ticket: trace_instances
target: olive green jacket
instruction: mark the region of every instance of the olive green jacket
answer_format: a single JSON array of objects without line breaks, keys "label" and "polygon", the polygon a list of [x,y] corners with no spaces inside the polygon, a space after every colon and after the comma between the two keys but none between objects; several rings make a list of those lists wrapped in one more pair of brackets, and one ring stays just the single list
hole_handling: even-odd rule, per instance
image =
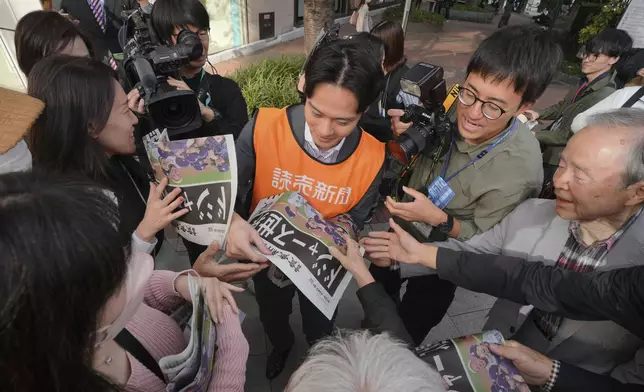
[{"label": "olive green jacket", "polygon": [[536,136],[542,147],[544,163],[555,166],[559,164],[560,155],[569,140],[573,135],[571,128],[571,124],[577,115],[587,110],[607,97],[616,90],[615,76],[614,72],[609,76],[590,84],[584,91],[580,92],[581,96],[573,104],[573,98],[579,87],[577,86],[573,87],[563,99],[554,105],[540,111],[540,119],[545,120],[555,120],[550,127],[546,130],[536,132]]},{"label": "olive green jacket", "polygon": [[[526,125],[517,120],[514,131],[480,160],[468,167],[451,180],[449,184],[456,195],[445,208],[446,212],[460,221],[461,227],[458,239],[466,240],[479,233],[486,231],[499,222],[519,204],[528,198],[538,196],[543,180],[543,169],[539,144]],[[496,137],[478,145],[469,145],[458,135],[447,167],[446,176],[450,176],[473,159],[481,152],[503,135],[504,131]],[[443,172],[445,154],[433,166],[431,158],[421,155],[410,178],[409,187],[427,194],[427,185]],[[418,230],[410,229],[411,224],[407,222],[399,222],[407,229],[418,237]]]}]

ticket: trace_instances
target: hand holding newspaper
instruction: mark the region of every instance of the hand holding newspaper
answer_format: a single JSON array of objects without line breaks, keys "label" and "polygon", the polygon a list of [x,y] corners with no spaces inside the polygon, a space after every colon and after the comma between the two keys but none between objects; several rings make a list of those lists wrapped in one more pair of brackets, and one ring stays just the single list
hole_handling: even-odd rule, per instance
[{"label": "hand holding newspaper", "polygon": [[157,183],[166,176],[169,181],[167,193],[177,187],[181,187],[181,196],[185,199],[182,208],[190,210],[187,214],[173,222],[179,235],[192,242],[206,246],[215,241],[223,245],[232,216],[237,189],[237,167],[233,135],[217,136],[172,141],[168,139],[167,132],[155,130],[143,137],[146,152]]},{"label": "hand holding newspaper", "polygon": [[327,318],[331,319],[341,297],[353,276],[329,253],[328,248],[334,246],[346,252],[346,242],[342,234],[347,234],[355,240],[358,234],[356,226],[348,215],[341,215],[331,219],[324,219],[298,192],[289,192],[261,200],[248,221],[258,232],[265,244],[274,253],[268,257]]},{"label": "hand holding newspaper", "polygon": [[184,351],[178,354],[165,357],[160,359],[159,364],[168,381],[166,392],[200,392],[207,391],[212,377],[215,360],[216,342],[216,330],[203,295],[198,277],[189,276],[189,287],[192,300],[191,305],[177,313],[175,317],[180,317],[192,308],[192,315],[185,331],[189,336],[188,345]]},{"label": "hand holding newspaper", "polygon": [[499,331],[492,330],[478,334],[447,340],[424,346],[419,347],[415,350],[416,354],[438,370],[448,390],[455,392],[530,392],[529,388],[517,370],[511,362],[492,353],[489,349],[489,344],[503,344],[505,340]]}]

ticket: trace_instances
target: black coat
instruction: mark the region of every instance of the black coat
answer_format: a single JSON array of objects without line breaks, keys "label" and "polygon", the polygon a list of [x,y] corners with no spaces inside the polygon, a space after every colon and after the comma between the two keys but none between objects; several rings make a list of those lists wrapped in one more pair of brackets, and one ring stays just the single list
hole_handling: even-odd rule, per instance
[{"label": "black coat", "polygon": [[[467,289],[507,299],[520,304],[529,304],[548,312],[554,312],[571,319],[588,320],[610,320],[622,326],[638,336],[644,338],[644,266],[582,274],[509,256],[466,253],[439,248],[437,258],[437,272],[440,277]],[[377,282],[357,290],[365,313],[365,327],[380,332],[386,331],[409,343],[411,339],[397,313],[396,306]],[[613,391],[626,392],[644,391],[644,385],[624,384],[606,375],[600,375],[563,363],[553,392],[609,392]]]}]

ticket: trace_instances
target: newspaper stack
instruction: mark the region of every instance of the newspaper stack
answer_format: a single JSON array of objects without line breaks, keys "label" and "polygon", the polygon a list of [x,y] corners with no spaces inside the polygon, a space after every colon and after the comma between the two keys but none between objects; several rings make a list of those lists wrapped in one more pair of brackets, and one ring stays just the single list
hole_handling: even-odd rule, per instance
[{"label": "newspaper stack", "polygon": [[170,392],[202,392],[207,391],[211,380],[215,361],[216,341],[216,331],[200,288],[199,279],[189,275],[189,285],[192,301],[192,316],[186,331],[190,334],[187,347],[183,352],[162,358],[159,362],[160,367],[169,382],[165,391]]},{"label": "newspaper stack", "polygon": [[274,254],[267,258],[287,276],[306,297],[328,318],[332,318],[338,303],[353,276],[335,259],[331,255],[327,248],[334,247],[345,250],[347,244],[342,234],[347,234],[355,240],[358,234],[356,226],[348,215],[341,215],[331,219],[324,219],[298,192],[289,192],[261,200],[248,221],[258,232],[266,245]]},{"label": "newspaper stack", "polygon": [[143,140],[148,158],[158,183],[164,176],[168,178],[168,192],[177,187],[181,188],[184,201],[182,208],[187,208],[190,212],[173,223],[178,234],[192,242],[206,246],[216,241],[223,245],[232,216],[237,189],[237,165],[233,136],[229,135],[170,141],[166,131],[156,130],[144,136]]},{"label": "newspaper stack", "polygon": [[489,344],[503,344],[505,340],[499,331],[493,330],[477,334],[443,341],[429,345],[419,347],[415,350],[416,354],[438,370],[449,391],[458,392],[530,392],[529,388],[517,370],[511,362],[495,355],[489,349]]}]

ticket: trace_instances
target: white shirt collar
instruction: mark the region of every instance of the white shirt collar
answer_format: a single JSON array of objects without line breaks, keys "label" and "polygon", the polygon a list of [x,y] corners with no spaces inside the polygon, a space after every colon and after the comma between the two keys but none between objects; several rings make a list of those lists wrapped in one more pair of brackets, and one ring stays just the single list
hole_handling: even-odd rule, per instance
[{"label": "white shirt collar", "polygon": [[345,142],[346,138],[344,138],[334,147],[326,151],[322,151],[315,143],[312,136],[310,128],[307,122],[305,122],[305,135],[304,133],[305,140],[316,152],[325,157],[328,157],[337,151],[339,151]]}]

